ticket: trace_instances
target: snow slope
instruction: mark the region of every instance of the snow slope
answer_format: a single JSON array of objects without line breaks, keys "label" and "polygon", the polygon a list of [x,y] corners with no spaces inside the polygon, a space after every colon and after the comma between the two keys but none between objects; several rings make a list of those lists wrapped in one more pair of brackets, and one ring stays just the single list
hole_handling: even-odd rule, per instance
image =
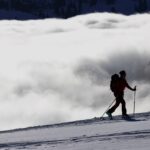
[{"label": "snow slope", "polygon": [[6,131],[0,131],[0,149],[11,150],[21,149],[52,150],[110,150],[149,150],[150,145],[149,140],[150,142],[150,126],[149,128],[150,121],[150,112],[146,113],[136,114],[134,121],[126,121],[121,119],[121,116],[116,116],[114,120],[108,120],[106,117],[105,120],[94,119],[84,120],[53,125],[41,126]]}]

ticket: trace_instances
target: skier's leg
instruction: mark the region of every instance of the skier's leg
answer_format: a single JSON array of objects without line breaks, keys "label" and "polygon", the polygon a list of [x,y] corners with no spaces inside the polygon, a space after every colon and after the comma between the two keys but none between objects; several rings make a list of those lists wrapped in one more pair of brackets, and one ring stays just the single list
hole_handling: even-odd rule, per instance
[{"label": "skier's leg", "polygon": [[120,100],[116,97],[116,104],[115,102],[114,106],[111,107],[108,111],[108,113],[113,113],[119,105],[120,104]]},{"label": "skier's leg", "polygon": [[128,119],[126,120],[131,119],[129,115],[127,113],[126,107],[126,103],[124,99],[123,98],[121,102],[122,106],[122,118],[124,119]]},{"label": "skier's leg", "polygon": [[126,115],[127,113],[126,107],[126,103],[124,99],[124,95],[123,92],[120,96],[120,101],[122,105],[122,115]]},{"label": "skier's leg", "polygon": [[121,101],[122,107],[122,115],[126,115],[127,113],[126,107],[126,103],[124,99]]}]

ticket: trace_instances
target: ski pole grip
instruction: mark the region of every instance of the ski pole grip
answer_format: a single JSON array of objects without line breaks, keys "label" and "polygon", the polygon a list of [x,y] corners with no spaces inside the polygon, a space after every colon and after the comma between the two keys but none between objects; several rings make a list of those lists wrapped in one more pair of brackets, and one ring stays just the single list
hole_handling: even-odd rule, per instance
[{"label": "ski pole grip", "polygon": [[136,92],[137,88],[137,87],[135,86],[134,88]]}]

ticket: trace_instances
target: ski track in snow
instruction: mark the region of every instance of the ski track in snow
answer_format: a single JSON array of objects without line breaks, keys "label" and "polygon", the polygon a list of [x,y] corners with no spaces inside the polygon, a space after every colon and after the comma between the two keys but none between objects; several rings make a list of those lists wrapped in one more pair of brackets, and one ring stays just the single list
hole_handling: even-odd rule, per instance
[{"label": "ski track in snow", "polygon": [[30,146],[38,147],[42,145],[51,145],[64,144],[68,144],[80,142],[85,142],[85,143],[89,142],[98,141],[107,141],[116,139],[118,140],[133,139],[140,138],[144,139],[146,138],[150,138],[150,130],[145,130],[141,131],[125,132],[113,134],[102,135],[86,136],[86,135],[79,137],[75,137],[68,139],[56,140],[52,141],[48,141],[32,142],[16,143],[10,143],[2,144],[1,143],[0,148],[6,148],[21,147],[25,147],[23,148]]},{"label": "ski track in snow", "polygon": [[[42,150],[49,149],[68,149],[80,149],[82,146],[84,150],[86,146],[86,145],[90,144],[95,145],[95,149],[98,149],[98,147],[103,148],[99,145],[103,144],[106,145],[106,149],[111,149],[112,142],[113,143],[122,143],[126,143],[126,146],[128,146],[128,142],[137,141],[141,141],[149,140],[150,138],[150,129],[147,128],[143,126],[143,128],[138,128],[139,125],[145,124],[149,124],[149,119],[150,113],[143,113],[143,115],[139,114],[135,115],[137,120],[131,122],[129,121],[121,120],[120,117],[115,117],[115,120],[103,120],[103,121],[96,119],[92,119],[73,122],[60,124],[56,125],[45,126],[22,129],[6,131],[1,131],[0,136],[0,149],[6,150],[27,149],[44,149]],[[60,129],[62,130],[70,128],[73,130],[77,130],[77,133],[79,128],[88,128],[89,126],[94,128],[92,129],[95,130],[95,126],[98,126],[99,130],[93,134],[90,130],[91,134],[91,136],[88,132],[84,132],[86,133],[82,135],[82,133],[76,134],[71,133],[70,137],[64,136],[64,138],[57,137],[59,138],[57,139],[53,139],[51,138],[55,138],[50,136],[50,140],[43,139],[41,140],[37,138],[37,139],[28,140],[28,137],[24,137],[25,140],[18,142],[7,142],[1,143],[2,135],[11,135],[9,134],[14,135],[14,138],[16,138],[18,133],[23,136],[24,136],[23,132],[31,132],[34,130],[40,130],[36,132],[41,131],[45,129],[51,130],[56,129]],[[113,128],[107,129],[107,125],[108,125],[112,126],[115,125],[119,129],[122,125],[129,126],[129,127],[128,131],[127,129],[121,131],[120,129],[117,133]],[[101,128],[104,124],[106,127],[105,131],[109,130],[105,134],[101,134],[98,132],[102,129]],[[107,142],[111,143],[109,144],[111,145],[107,145]],[[91,150],[90,146],[88,150]],[[140,144],[139,142],[136,145]],[[134,126],[134,128],[130,127]],[[127,148],[131,148],[130,146]],[[47,134],[49,134],[48,131]]]}]

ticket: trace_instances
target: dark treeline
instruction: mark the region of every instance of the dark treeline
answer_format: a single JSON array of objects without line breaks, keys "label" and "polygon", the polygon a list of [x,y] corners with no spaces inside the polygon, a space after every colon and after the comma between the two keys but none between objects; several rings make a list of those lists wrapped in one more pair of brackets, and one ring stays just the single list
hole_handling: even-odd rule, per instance
[{"label": "dark treeline", "polygon": [[[148,12],[150,9],[150,4],[149,0],[0,0],[0,10],[11,11],[17,11],[30,14],[35,16],[38,18],[48,18],[52,17],[63,18],[68,18],[76,15],[88,13],[97,12],[110,12],[121,13],[127,15],[134,14],[132,13],[137,13]],[[3,16],[6,17],[7,19],[7,16]]]}]

